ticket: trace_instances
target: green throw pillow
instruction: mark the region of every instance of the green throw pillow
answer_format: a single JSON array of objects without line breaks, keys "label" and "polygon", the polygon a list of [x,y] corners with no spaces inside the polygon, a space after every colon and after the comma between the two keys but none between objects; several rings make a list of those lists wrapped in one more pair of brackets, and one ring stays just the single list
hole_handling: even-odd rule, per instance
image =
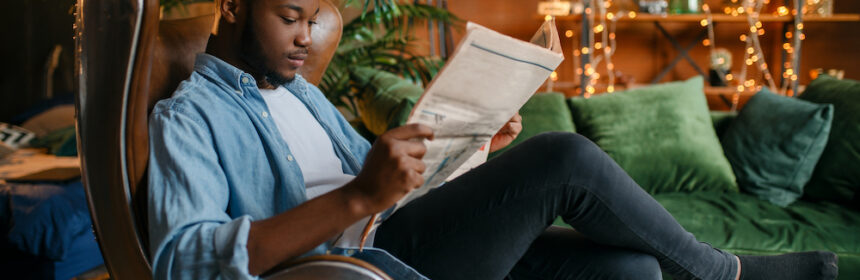
[{"label": "green throw pillow", "polygon": [[686,192],[711,190],[737,192],[737,187],[731,167],[724,155],[713,126],[704,94],[702,77],[695,77],[686,81],[669,83],[596,96],[588,99],[577,97],[569,99],[577,131],[595,142],[605,151],[644,189],[652,194],[682,191]]},{"label": "green throw pillow", "polygon": [[860,82],[853,80],[839,80],[830,76],[822,75],[811,83],[799,98],[808,101],[825,104],[834,104],[834,115],[831,131],[828,142],[811,178],[805,189],[805,194],[807,198],[826,200],[842,203],[848,205],[852,204],[859,209],[858,200],[854,198],[860,190]]},{"label": "green throw pillow", "polygon": [[519,111],[522,117],[523,130],[511,144],[504,148],[489,155],[489,158],[495,157],[510,148],[522,142],[531,137],[544,132],[556,131],[571,132],[575,132],[574,126],[570,112],[565,100],[565,95],[558,93],[539,93],[532,96]]},{"label": "green throw pillow", "polygon": [[409,114],[417,101],[423,93],[424,89],[396,75],[389,72],[366,67],[355,67],[350,69],[350,73],[353,78],[355,85],[359,89],[357,106],[362,120],[366,128],[377,136],[389,129],[404,124],[408,118]]},{"label": "green throw pillow", "polygon": [[754,194],[762,199],[783,207],[793,202],[802,195],[804,186],[809,180],[827,142],[833,117],[833,106],[820,104],[776,95],[764,88],[749,100],[722,137],[722,143],[726,156],[731,164],[741,189]]}]

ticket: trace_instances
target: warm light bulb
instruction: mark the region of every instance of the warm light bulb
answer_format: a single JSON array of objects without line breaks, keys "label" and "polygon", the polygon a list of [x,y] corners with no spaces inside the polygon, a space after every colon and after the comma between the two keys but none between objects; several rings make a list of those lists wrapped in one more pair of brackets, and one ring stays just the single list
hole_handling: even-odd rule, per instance
[{"label": "warm light bulb", "polygon": [[594,44],[594,48],[597,49],[601,49],[603,46],[601,42],[597,42]]},{"label": "warm light bulb", "polygon": [[803,30],[804,26],[804,24],[802,23],[798,23],[797,26],[797,30]]},{"label": "warm light bulb", "polygon": [[611,93],[615,91],[615,90],[613,85],[609,85],[607,88],[607,92]]},{"label": "warm light bulb", "polygon": [[799,34],[799,39],[801,40],[805,40],[805,34]]},{"label": "warm light bulb", "polygon": [[594,27],[594,31],[595,33],[599,33],[603,31],[604,30],[604,26],[602,24],[598,24],[598,25]]},{"label": "warm light bulb", "polygon": [[550,76],[551,80],[553,81],[557,81],[558,79],[558,75],[556,71],[553,71]]},{"label": "warm light bulb", "polygon": [[759,36],[761,36],[765,34],[765,30],[763,29],[758,29],[757,32]]},{"label": "warm light bulb", "polygon": [[737,85],[737,91],[742,92],[744,91],[744,87],[743,85],[739,85],[738,87]]},{"label": "warm light bulb", "polygon": [[636,12],[632,11],[631,10],[628,14],[628,15],[631,19],[636,17],[637,16]]},{"label": "warm light bulb", "polygon": [[615,68],[613,63],[608,63],[607,65],[607,69],[610,70],[614,70],[614,68]]},{"label": "warm light bulb", "polygon": [[784,16],[788,15],[789,11],[785,6],[782,6],[778,7],[777,11],[779,16]]},{"label": "warm light bulb", "polygon": [[761,21],[757,21],[755,24],[756,28],[762,28],[762,23]]},{"label": "warm light bulb", "polygon": [[703,45],[706,46],[710,46],[710,40],[708,39],[704,39],[702,42]]},{"label": "warm light bulb", "polygon": [[565,36],[568,38],[569,38],[573,37],[574,33],[572,30],[568,30],[565,32]]},{"label": "warm light bulb", "polygon": [[740,37],[740,41],[746,41],[747,39],[747,35],[745,34],[741,34]]},{"label": "warm light bulb", "polygon": [[733,75],[731,74],[726,74],[725,78],[730,81],[733,80]]},{"label": "warm light bulb", "polygon": [[589,54],[589,49],[584,47],[583,49],[582,47],[581,53],[584,54]]},{"label": "warm light bulb", "polygon": [[708,12],[710,9],[708,4],[703,4],[702,7],[703,11]]},{"label": "warm light bulb", "polygon": [[786,50],[790,48],[791,48],[791,47],[790,43],[784,43],[783,45],[783,49],[787,49]]},{"label": "warm light bulb", "polygon": [[708,25],[708,21],[707,19],[703,19],[700,21],[700,25],[704,27]]},{"label": "warm light bulb", "polygon": [[546,15],[545,17],[545,21],[551,21],[553,17],[550,15]]},{"label": "warm light bulb", "polygon": [[610,20],[614,19],[614,14],[612,13],[607,13],[606,18]]},{"label": "warm light bulb", "polygon": [[753,63],[754,62],[750,59],[746,59],[746,62],[745,60],[746,65],[752,65]]},{"label": "warm light bulb", "polygon": [[754,49],[750,47],[750,48],[747,49],[747,53],[749,54],[753,54],[755,51]]},{"label": "warm light bulb", "polygon": [[614,33],[609,33],[609,39],[613,40],[616,39],[616,34]]}]

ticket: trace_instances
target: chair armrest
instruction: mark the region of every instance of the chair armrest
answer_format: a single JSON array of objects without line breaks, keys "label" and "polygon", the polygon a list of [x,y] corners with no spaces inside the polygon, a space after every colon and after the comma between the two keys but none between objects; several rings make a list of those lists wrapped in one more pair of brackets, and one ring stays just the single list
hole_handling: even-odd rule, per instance
[{"label": "chair armrest", "polygon": [[270,270],[262,275],[262,279],[273,280],[290,280],[313,279],[345,279],[368,280],[391,280],[392,278],[378,268],[360,259],[337,255],[318,255],[299,259],[283,263]]}]

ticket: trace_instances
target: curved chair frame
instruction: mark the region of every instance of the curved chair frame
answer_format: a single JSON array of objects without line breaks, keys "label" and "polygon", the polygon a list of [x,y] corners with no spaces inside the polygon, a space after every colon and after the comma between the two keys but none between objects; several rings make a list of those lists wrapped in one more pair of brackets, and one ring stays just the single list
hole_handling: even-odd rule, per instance
[{"label": "curved chair frame", "polygon": [[[148,115],[157,100],[169,97],[178,84],[191,74],[194,54],[204,51],[213,17],[160,23],[158,0],[78,0],[75,13],[76,61],[76,123],[83,181],[95,232],[108,270],[112,279],[152,279],[152,268],[149,261],[146,216],[146,167],[148,159]],[[369,279],[391,279],[376,267],[356,259],[336,256],[321,256],[292,262],[287,269],[280,265],[274,273],[268,273],[275,279],[302,279],[308,275],[337,275]],[[318,83],[334,53],[342,31],[342,19],[336,7],[326,0],[321,0],[321,5],[327,12],[312,32],[312,38],[315,43],[310,49],[311,54],[301,72],[309,82]]]}]

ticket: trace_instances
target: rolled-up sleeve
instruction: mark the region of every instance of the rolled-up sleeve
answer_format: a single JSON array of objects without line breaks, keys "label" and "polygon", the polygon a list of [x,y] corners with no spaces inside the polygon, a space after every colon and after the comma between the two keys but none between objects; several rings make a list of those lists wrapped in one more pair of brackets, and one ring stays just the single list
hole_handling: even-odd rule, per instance
[{"label": "rolled-up sleeve", "polygon": [[251,279],[256,278],[249,274],[247,244],[251,218],[247,216],[232,218],[227,212],[230,190],[216,150],[209,126],[200,120],[175,108],[169,108],[169,104],[159,104],[150,119],[150,143],[148,209],[150,248],[155,279]]}]

